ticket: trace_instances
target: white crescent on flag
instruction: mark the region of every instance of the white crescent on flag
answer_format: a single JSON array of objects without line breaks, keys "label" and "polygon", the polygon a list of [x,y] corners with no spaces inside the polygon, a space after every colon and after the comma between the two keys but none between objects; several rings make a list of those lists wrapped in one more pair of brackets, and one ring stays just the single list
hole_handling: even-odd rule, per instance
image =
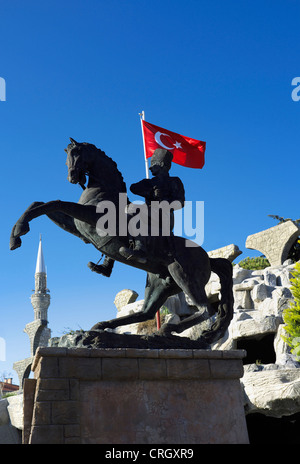
[{"label": "white crescent on flag", "polygon": [[163,136],[161,135],[168,136],[169,138],[168,134],[167,134],[160,132],[156,132],[155,135],[155,140],[157,143],[158,144],[164,148],[168,150],[174,150],[174,147],[171,147],[173,148],[167,146],[162,142],[160,137]]}]

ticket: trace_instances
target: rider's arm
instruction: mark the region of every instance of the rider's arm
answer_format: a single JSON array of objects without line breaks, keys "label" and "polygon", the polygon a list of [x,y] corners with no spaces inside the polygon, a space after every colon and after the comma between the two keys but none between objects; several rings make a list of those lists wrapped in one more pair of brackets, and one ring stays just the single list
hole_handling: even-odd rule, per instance
[{"label": "rider's arm", "polygon": [[130,191],[135,194],[136,194],[145,198],[149,197],[153,187],[151,179],[143,179],[143,180],[137,183],[132,184],[130,187]]}]

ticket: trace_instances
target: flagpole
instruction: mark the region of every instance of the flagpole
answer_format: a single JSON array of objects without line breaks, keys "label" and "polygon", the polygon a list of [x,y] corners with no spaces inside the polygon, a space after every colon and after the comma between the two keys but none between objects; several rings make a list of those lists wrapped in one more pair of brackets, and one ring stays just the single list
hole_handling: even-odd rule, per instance
[{"label": "flagpole", "polygon": [[142,121],[145,120],[145,113],[143,110],[140,114],[139,112],[141,122],[142,134],[143,140],[144,156],[145,162],[146,178],[149,179],[149,168],[148,161],[146,155],[146,149],[145,144],[144,131]]},{"label": "flagpole", "polygon": [[[139,112],[141,122],[142,134],[143,140],[144,154],[145,164],[146,174],[146,178],[149,179],[150,177],[149,172],[149,168],[148,161],[146,155],[146,148],[145,143],[144,130],[143,126],[142,121],[145,120],[145,113],[143,110],[140,114]],[[161,326],[160,317],[160,310],[158,310],[156,314],[156,318],[157,330],[159,330]]]}]

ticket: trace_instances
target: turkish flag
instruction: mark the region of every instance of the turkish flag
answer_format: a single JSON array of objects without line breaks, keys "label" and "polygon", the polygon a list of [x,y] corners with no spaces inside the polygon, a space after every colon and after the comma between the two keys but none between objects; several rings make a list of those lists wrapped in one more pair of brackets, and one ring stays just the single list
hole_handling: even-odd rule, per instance
[{"label": "turkish flag", "polygon": [[142,120],[143,131],[146,155],[146,158],[151,158],[156,148],[163,148],[169,150],[173,155],[173,162],[180,165],[192,168],[197,168],[201,169],[204,165],[205,160],[204,155],[206,146],[206,142],[196,140],[170,131],[149,123],[144,120]]}]

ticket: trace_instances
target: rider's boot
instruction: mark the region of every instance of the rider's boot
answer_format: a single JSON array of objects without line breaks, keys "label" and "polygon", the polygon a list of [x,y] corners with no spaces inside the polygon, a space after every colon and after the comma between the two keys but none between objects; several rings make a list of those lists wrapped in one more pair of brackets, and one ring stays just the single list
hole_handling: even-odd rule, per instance
[{"label": "rider's boot", "polygon": [[89,261],[88,266],[92,271],[105,276],[108,277],[110,277],[114,264],[115,261],[112,259],[106,256],[103,262],[103,264],[99,265]]}]

